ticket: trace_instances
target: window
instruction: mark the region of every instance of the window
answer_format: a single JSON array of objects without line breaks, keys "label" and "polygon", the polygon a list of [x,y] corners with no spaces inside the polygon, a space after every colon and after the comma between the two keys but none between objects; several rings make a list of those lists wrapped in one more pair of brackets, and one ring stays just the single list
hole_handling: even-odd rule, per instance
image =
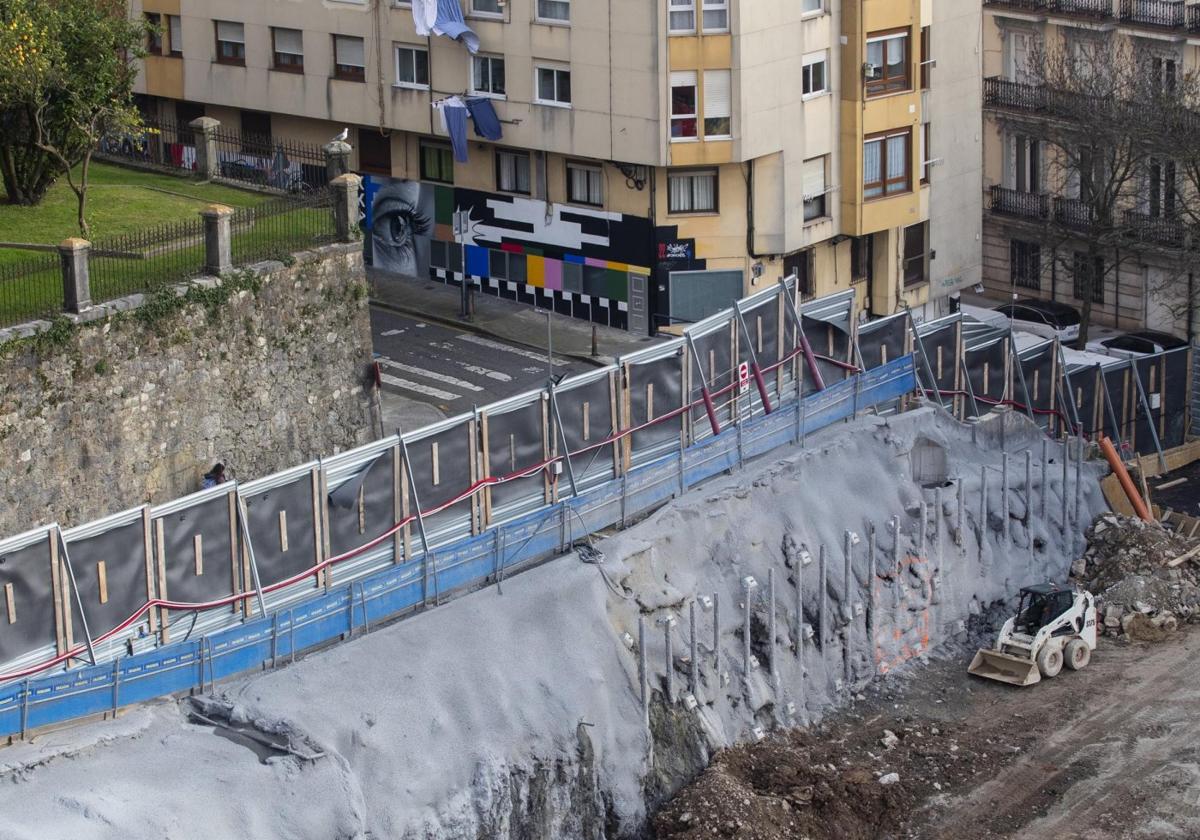
[{"label": "window", "polygon": [[496,150],[496,185],[498,190],[502,191],[527,195],[531,194],[530,157],[527,152]]},{"label": "window", "polygon": [[867,43],[867,68],[866,91],[867,95],[879,95],[892,92],[909,90],[911,86],[909,78],[909,31],[905,31],[869,36]]},{"label": "window", "polygon": [[409,88],[424,89],[429,88],[429,79],[428,52],[424,48],[405,46],[396,46],[395,50],[396,60],[396,86]]},{"label": "window", "polygon": [[273,69],[286,72],[303,73],[303,39],[301,30],[284,28],[271,27],[273,50]]},{"label": "window", "polygon": [[183,55],[183,39],[182,32],[181,17],[177,15],[167,15],[169,46],[169,54],[174,57],[179,57]]},{"label": "window", "polygon": [[670,33],[691,33],[695,31],[695,0],[669,0],[668,13],[668,28]]},{"label": "window", "polygon": [[873,136],[864,140],[864,158],[863,197],[867,199],[907,192],[911,189],[909,168],[911,140],[911,128],[901,132]]},{"label": "window", "polygon": [[541,21],[570,22],[570,0],[536,0],[537,6],[537,19]]},{"label": "window", "polygon": [[1040,290],[1041,284],[1041,270],[1040,247],[1039,243],[1017,240],[1010,240],[1010,277],[1012,285],[1016,287],[1033,290]]},{"label": "window", "polygon": [[244,110],[239,113],[241,153],[246,154],[266,157],[273,154],[271,113]]},{"label": "window", "polygon": [[823,4],[824,0],[803,0],[802,5],[802,14],[811,14],[823,12],[824,10]]},{"label": "window", "polygon": [[851,239],[851,275],[852,281],[871,281],[873,277],[874,247],[874,236],[869,234]]},{"label": "window", "polygon": [[571,75],[569,70],[551,67],[537,66],[535,70],[535,101],[541,104],[548,104],[562,106],[569,106],[571,102]]},{"label": "window", "polygon": [[454,161],[451,147],[446,144],[429,142],[422,140],[420,144],[420,176],[422,180],[452,184],[454,179]]},{"label": "window", "polygon": [[727,138],[731,136],[731,70],[705,70],[704,75],[704,131],[706,138],[713,139]]},{"label": "window", "polygon": [[684,213],[717,212],[718,202],[717,171],[713,169],[668,172],[668,213]]},{"label": "window", "polygon": [[146,22],[151,29],[147,33],[147,43],[146,48],[148,53],[152,55],[163,55],[163,35],[161,15],[157,13],[145,12],[144,17]]},{"label": "window", "polygon": [[501,4],[501,0],[471,0],[470,9],[472,14],[498,16],[502,16],[503,12],[503,8]]},{"label": "window", "polygon": [[784,257],[784,277],[797,276],[797,287],[800,294],[811,297],[814,293],[812,265],[812,248],[789,255]]},{"label": "window", "polygon": [[1177,75],[1176,60],[1172,57],[1154,56],[1150,62],[1151,77],[1155,87],[1164,92],[1173,92],[1176,88]]},{"label": "window", "polygon": [[728,0],[702,0],[702,20],[704,32],[721,32],[728,31]]},{"label": "window", "polygon": [[827,193],[826,174],[826,158],[824,156],[804,161],[802,173],[802,184],[804,207],[804,219],[807,222],[827,216],[826,200]]},{"label": "window", "polygon": [[364,41],[362,37],[334,35],[334,77],[338,79],[361,82],[365,80],[365,62]]},{"label": "window", "polygon": [[677,71],[671,73],[671,140],[695,139],[698,135],[697,114],[697,71]]},{"label": "window", "polygon": [[1148,186],[1149,190],[1148,215],[1154,218],[1170,218],[1175,215],[1176,203],[1176,165],[1174,161],[1155,158],[1151,158],[1148,168]]},{"label": "window", "polygon": [[929,184],[929,170],[932,159],[930,151],[930,122],[923,122],[920,127],[920,144],[919,148],[920,160],[919,164],[920,184]]},{"label": "window", "polygon": [[219,63],[244,66],[245,58],[244,28],[241,22],[215,21],[216,45],[216,61]]},{"label": "window", "polygon": [[930,37],[930,27],[926,26],[921,28],[920,39],[920,51],[919,56],[920,66],[919,70],[920,78],[920,88],[924,90],[929,88],[929,69],[931,66],[931,61],[929,57]]},{"label": "window", "polygon": [[1073,281],[1073,297],[1083,301],[1086,283],[1091,283],[1091,298],[1094,303],[1104,303],[1104,260],[1102,256],[1096,256],[1093,261],[1089,261],[1086,253],[1076,251],[1073,255],[1072,271]]},{"label": "window", "polygon": [[928,279],[927,240],[927,222],[923,222],[906,227],[904,231],[904,281],[906,287],[925,283]]},{"label": "window", "polygon": [[472,56],[472,71],[471,92],[480,95],[495,97],[502,97],[506,96],[505,75],[505,62],[502,57],[483,55]]},{"label": "window", "polygon": [[568,202],[596,206],[602,206],[603,202],[602,179],[602,167],[568,161],[566,165],[567,186]]},{"label": "window", "polygon": [[806,97],[822,95],[828,92],[827,73],[827,51],[821,51],[804,55],[802,61],[802,95]]},{"label": "window", "polygon": [[1039,193],[1041,189],[1041,142],[1027,135],[1015,134],[1008,137],[1006,152],[1007,156],[1005,178],[1011,188],[1024,193]]}]

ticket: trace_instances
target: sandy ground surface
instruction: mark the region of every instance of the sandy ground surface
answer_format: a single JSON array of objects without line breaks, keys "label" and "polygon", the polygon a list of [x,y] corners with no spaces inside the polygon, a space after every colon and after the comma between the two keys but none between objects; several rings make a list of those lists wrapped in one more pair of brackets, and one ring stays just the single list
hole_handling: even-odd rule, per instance
[{"label": "sandy ground surface", "polygon": [[[969,649],[916,669],[906,677],[876,686],[860,701],[811,732],[794,732],[722,753],[713,767],[657,817],[660,840],[724,836],[756,840],[760,838],[998,838],[1099,840],[1103,838],[1191,838],[1200,836],[1200,664],[1195,655],[1200,633],[1179,633],[1159,645],[1103,640],[1089,667],[1022,690],[966,676]],[[886,786],[878,780],[893,771],[900,780]]]}]

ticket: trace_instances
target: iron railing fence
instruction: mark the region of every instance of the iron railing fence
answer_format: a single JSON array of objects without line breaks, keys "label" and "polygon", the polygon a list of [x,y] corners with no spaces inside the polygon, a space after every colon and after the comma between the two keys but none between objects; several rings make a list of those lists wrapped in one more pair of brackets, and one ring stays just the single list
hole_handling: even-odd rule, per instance
[{"label": "iron railing fence", "polygon": [[1185,247],[1187,230],[1181,219],[1174,217],[1155,216],[1137,211],[1129,210],[1124,213],[1125,226],[1133,239],[1144,243],[1164,246],[1175,249]]},{"label": "iron railing fence", "polygon": [[1004,187],[994,184],[990,189],[990,209],[995,213],[1029,219],[1046,220],[1050,218],[1051,197],[1047,194],[1027,192]]},{"label": "iron railing fence", "polygon": [[1186,20],[1185,7],[1183,3],[1172,0],[1121,0],[1120,17],[1122,21],[1163,28],[1181,28],[1185,26]]},{"label": "iron railing fence", "polygon": [[238,132],[219,127],[213,134],[217,156],[216,172],[221,178],[265,188],[270,188],[289,193],[306,193],[323,188],[327,182],[327,169],[325,156],[321,146],[292,139]]},{"label": "iron railing fence", "polygon": [[0,327],[10,326],[40,318],[52,318],[62,313],[64,306],[64,286],[62,278],[61,258],[57,252],[40,254],[16,261],[0,264]]},{"label": "iron railing fence", "polygon": [[294,252],[314,248],[334,241],[337,236],[336,222],[333,209],[333,190],[325,187],[317,191],[284,197],[259,205],[235,210],[231,223],[231,257],[234,265],[243,265],[266,259],[282,259]]},{"label": "iron railing fence", "polygon": [[129,132],[109,135],[101,140],[98,150],[99,157],[146,166],[152,166],[168,170],[194,171],[196,167],[196,155],[195,132],[188,124],[172,121],[146,120],[139,129]]},{"label": "iron railing fence", "polygon": [[93,241],[89,257],[89,273],[93,302],[100,303],[131,294],[153,291],[167,285],[202,273],[205,265],[205,244],[204,219],[197,217],[180,221],[166,222],[136,231]]}]

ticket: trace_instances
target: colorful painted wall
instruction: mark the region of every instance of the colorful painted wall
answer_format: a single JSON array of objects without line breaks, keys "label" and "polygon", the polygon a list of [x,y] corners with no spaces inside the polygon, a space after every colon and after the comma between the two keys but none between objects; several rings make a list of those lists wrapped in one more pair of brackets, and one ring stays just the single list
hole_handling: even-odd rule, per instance
[{"label": "colorful painted wall", "polygon": [[[365,174],[363,207],[366,258],[377,268],[403,276],[433,279],[458,286],[464,274],[484,293],[547,308],[562,314],[627,329],[631,275],[649,277],[656,253],[653,228],[648,218],[577,206],[409,180]],[[453,221],[455,211],[470,213],[464,249],[454,240]]]}]

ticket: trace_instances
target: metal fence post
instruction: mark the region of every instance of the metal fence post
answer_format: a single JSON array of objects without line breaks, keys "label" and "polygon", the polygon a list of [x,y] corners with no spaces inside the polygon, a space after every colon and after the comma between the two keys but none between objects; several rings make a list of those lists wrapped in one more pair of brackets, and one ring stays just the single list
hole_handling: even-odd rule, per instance
[{"label": "metal fence post", "polygon": [[981,465],[980,470],[980,477],[981,481],[980,496],[978,530],[978,538],[980,554],[980,558],[982,559],[984,545],[988,528],[988,512],[987,473],[988,469],[986,465]]},{"label": "metal fence post", "polygon": [[1002,528],[1002,538],[1005,546],[1011,545],[1010,518],[1009,514],[1010,508],[1009,455],[1006,451],[1003,456],[1002,467],[1002,502],[1001,506]]},{"label": "metal fence post", "polygon": [[28,677],[23,680],[20,728],[20,739],[25,741],[27,732],[28,726],[30,691],[30,681]]},{"label": "metal fence post", "polygon": [[90,290],[90,269],[89,264],[91,244],[87,239],[72,237],[62,241],[57,247],[59,253],[63,287],[64,309],[68,312],[79,313],[90,308],[92,304]]},{"label": "metal fence post", "polygon": [[1082,464],[1085,454],[1084,440],[1081,434],[1077,439],[1077,455],[1075,465],[1074,511],[1074,519],[1078,527],[1080,522],[1081,514],[1082,474]]},{"label": "metal fence post", "polygon": [[671,630],[676,618],[669,614],[665,618],[659,620],[664,629],[665,657],[665,687],[666,699],[668,703],[674,703],[675,699],[674,684],[674,674],[673,647]]},{"label": "metal fence post", "polygon": [[113,666],[112,705],[113,716],[115,719],[119,706],[120,660],[120,658],[113,659]]},{"label": "metal fence post", "polygon": [[957,497],[956,528],[955,538],[956,544],[961,547],[964,543],[965,503],[965,492],[964,487],[965,483],[962,476],[958,476],[956,492]]}]

